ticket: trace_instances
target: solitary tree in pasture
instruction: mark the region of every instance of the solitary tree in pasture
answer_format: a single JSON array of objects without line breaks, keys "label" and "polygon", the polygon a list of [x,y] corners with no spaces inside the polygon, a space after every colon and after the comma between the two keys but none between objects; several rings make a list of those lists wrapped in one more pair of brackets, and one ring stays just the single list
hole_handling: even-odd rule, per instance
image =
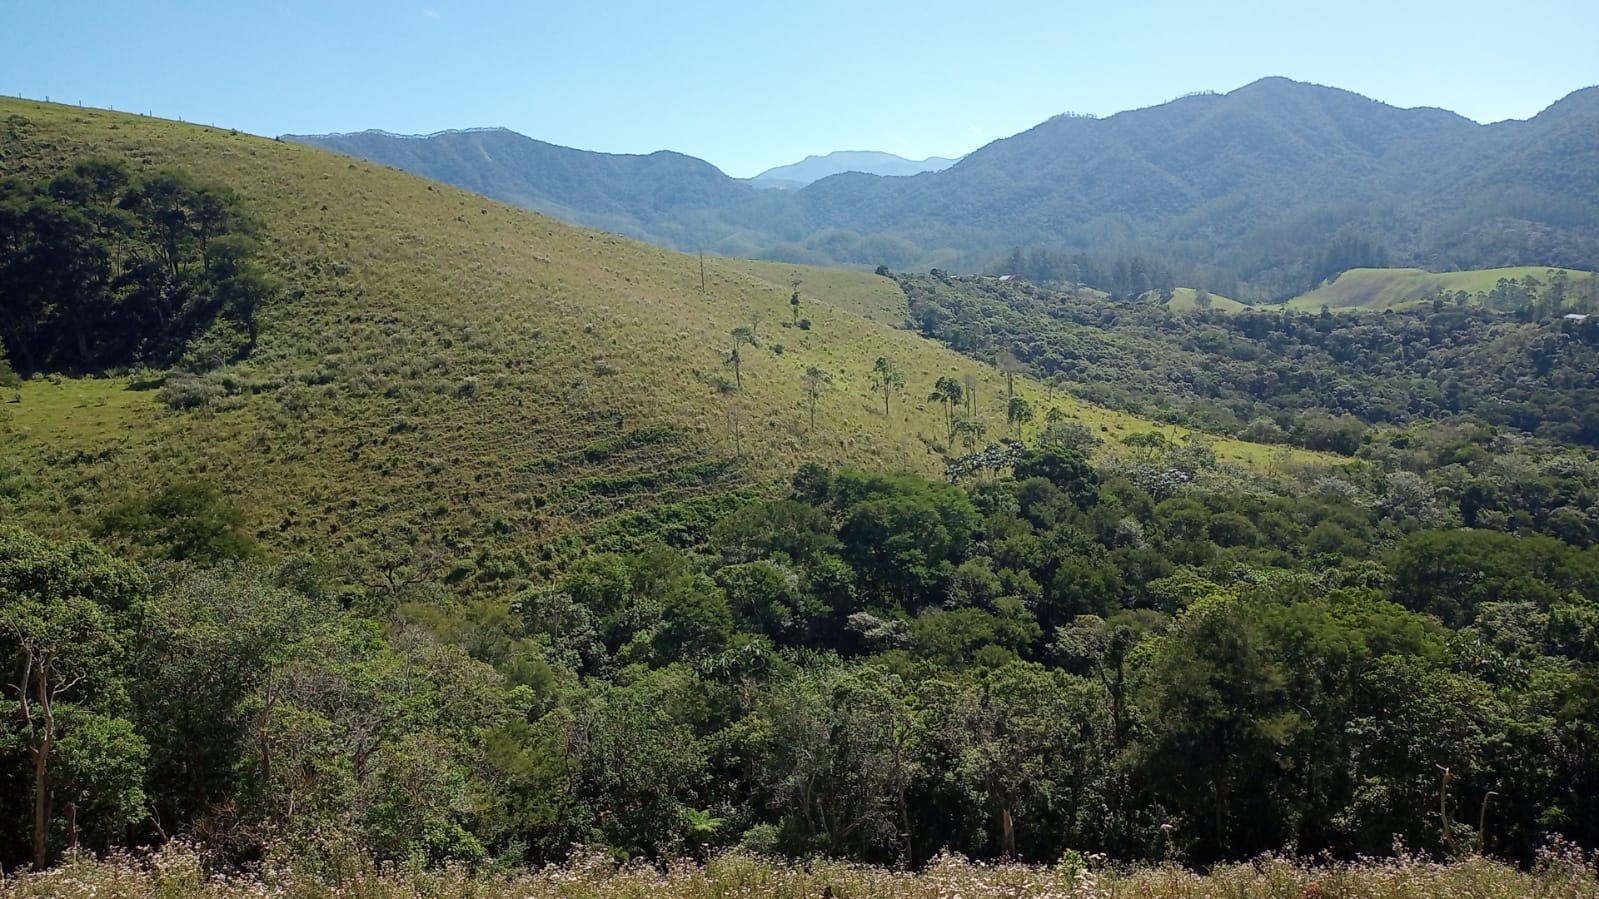
[{"label": "solitary tree in pasture", "polygon": [[810,430],[814,432],[815,424],[816,404],[828,385],[831,381],[831,374],[816,366],[809,366],[804,375],[803,390],[808,402],[810,417]]},{"label": "solitary tree in pasture", "polygon": [[1023,370],[1022,364],[1012,352],[1006,351],[1000,354],[998,361],[998,366],[1005,375],[1007,380],[1007,398],[1015,397],[1014,382],[1015,376]]},{"label": "solitary tree in pasture", "polygon": [[725,363],[734,371],[736,387],[742,389],[741,368],[742,359],[741,350],[742,346],[746,344],[755,345],[755,339],[751,330],[747,328],[739,327],[731,331],[732,346],[725,358]]},{"label": "solitary tree in pasture", "polygon": [[1023,397],[1013,396],[1007,404],[1007,421],[1016,428],[1017,440],[1022,438],[1022,426],[1034,419],[1034,412],[1031,406]]},{"label": "solitary tree in pasture", "polygon": [[885,357],[880,356],[876,359],[872,371],[872,381],[874,390],[882,392],[884,403],[884,412],[886,417],[889,413],[889,399],[894,392],[903,390],[905,385],[905,379],[903,374],[892,361]]},{"label": "solitary tree in pasture", "polygon": [[964,393],[961,383],[951,376],[943,376],[936,381],[934,390],[929,396],[929,400],[942,403],[945,409],[948,440],[954,440],[955,408],[963,403]]}]

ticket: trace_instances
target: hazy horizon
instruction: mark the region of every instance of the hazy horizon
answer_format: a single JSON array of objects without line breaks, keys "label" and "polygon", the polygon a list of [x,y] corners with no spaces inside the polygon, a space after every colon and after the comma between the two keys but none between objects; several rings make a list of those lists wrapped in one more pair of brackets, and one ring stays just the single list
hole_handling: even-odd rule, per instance
[{"label": "hazy horizon", "polygon": [[1590,52],[1599,6],[1536,0],[1513,10],[1489,3],[1352,4],[1313,10],[1231,5],[1198,8],[1168,0],[1090,12],[1040,0],[976,7],[953,2],[859,5],[827,0],[798,9],[756,9],[723,0],[664,8],[631,0],[605,8],[365,0],[333,7],[296,0],[269,9],[180,2],[153,10],[103,2],[13,2],[0,4],[0,93],[158,115],[268,135],[382,130],[403,135],[495,126],[575,149],[632,154],[671,150],[704,159],[737,178],[837,150],[874,150],[913,159],[956,157],[1066,112],[1106,116],[1209,90],[1224,92],[1273,75],[1352,91],[1397,107],[1442,107],[1479,122],[1528,118],[1573,91],[1599,82],[1599,54]]}]

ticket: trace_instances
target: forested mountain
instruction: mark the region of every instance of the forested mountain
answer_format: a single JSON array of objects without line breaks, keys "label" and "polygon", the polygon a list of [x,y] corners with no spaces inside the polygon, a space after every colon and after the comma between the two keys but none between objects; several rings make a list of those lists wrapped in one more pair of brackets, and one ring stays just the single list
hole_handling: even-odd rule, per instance
[{"label": "forested mountain", "polygon": [[[387,165],[576,223],[647,240],[680,250],[715,249],[709,239],[714,234],[718,245],[765,220],[775,221],[786,207],[780,192],[762,191],[727,176],[705,161],[666,150],[646,155],[605,154],[560,147],[495,127],[442,132],[424,136],[400,136],[379,131],[313,136],[287,135],[285,139],[318,146]],[[763,230],[757,240],[771,239]]]},{"label": "forested mountain", "polygon": [[[1407,265],[1444,269],[1520,264],[1599,269],[1599,102],[1599,87],[1575,92],[1530,120],[1481,125],[1438,108],[1400,109],[1339,89],[1268,78],[1226,94],[1200,94],[1102,119],[1064,115],[975,151],[947,170],[902,179],[852,173],[830,176],[793,192],[758,192],[684,156],[614,157],[563,150],[503,132],[452,132],[421,139],[366,134],[295,138],[455,183],[486,194],[677,247],[812,262],[976,270],[1015,246],[1115,255],[1146,254],[1182,272],[1184,280],[1243,300],[1285,299],[1350,266]],[[581,164],[590,180],[583,190],[569,189],[570,172]]]}]

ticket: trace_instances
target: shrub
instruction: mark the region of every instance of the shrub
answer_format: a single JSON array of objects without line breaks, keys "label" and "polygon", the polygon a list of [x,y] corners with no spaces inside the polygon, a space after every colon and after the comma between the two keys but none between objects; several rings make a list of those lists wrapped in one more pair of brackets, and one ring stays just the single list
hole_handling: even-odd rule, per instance
[{"label": "shrub", "polygon": [[175,371],[168,374],[163,385],[157,394],[157,399],[169,408],[178,411],[187,411],[206,407],[227,395],[227,389],[221,384],[209,378],[188,373]]}]

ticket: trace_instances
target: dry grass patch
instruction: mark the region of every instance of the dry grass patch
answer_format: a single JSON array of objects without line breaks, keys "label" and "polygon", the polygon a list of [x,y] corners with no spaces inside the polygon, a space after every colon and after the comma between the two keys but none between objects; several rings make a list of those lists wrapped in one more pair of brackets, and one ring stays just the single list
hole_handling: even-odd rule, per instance
[{"label": "dry grass patch", "polygon": [[1132,870],[1088,869],[1078,865],[985,865],[944,857],[917,874],[827,861],[799,866],[735,854],[719,857],[704,866],[685,861],[663,870],[640,864],[619,867],[602,855],[582,858],[569,865],[498,875],[474,875],[461,869],[365,871],[359,863],[332,879],[275,868],[253,877],[207,877],[196,855],[178,846],[148,859],[76,860],[51,871],[0,878],[0,898],[57,897],[112,899],[158,896],[174,899],[244,899],[248,897],[430,897],[458,899],[773,899],[969,899],[1025,897],[1036,899],[1163,899],[1222,896],[1244,899],[1447,899],[1455,897],[1576,899],[1599,895],[1599,881],[1590,856],[1571,850],[1550,851],[1531,872],[1482,858],[1446,864],[1413,858],[1313,866],[1269,856],[1251,863],[1219,866],[1204,875],[1176,866]]}]

